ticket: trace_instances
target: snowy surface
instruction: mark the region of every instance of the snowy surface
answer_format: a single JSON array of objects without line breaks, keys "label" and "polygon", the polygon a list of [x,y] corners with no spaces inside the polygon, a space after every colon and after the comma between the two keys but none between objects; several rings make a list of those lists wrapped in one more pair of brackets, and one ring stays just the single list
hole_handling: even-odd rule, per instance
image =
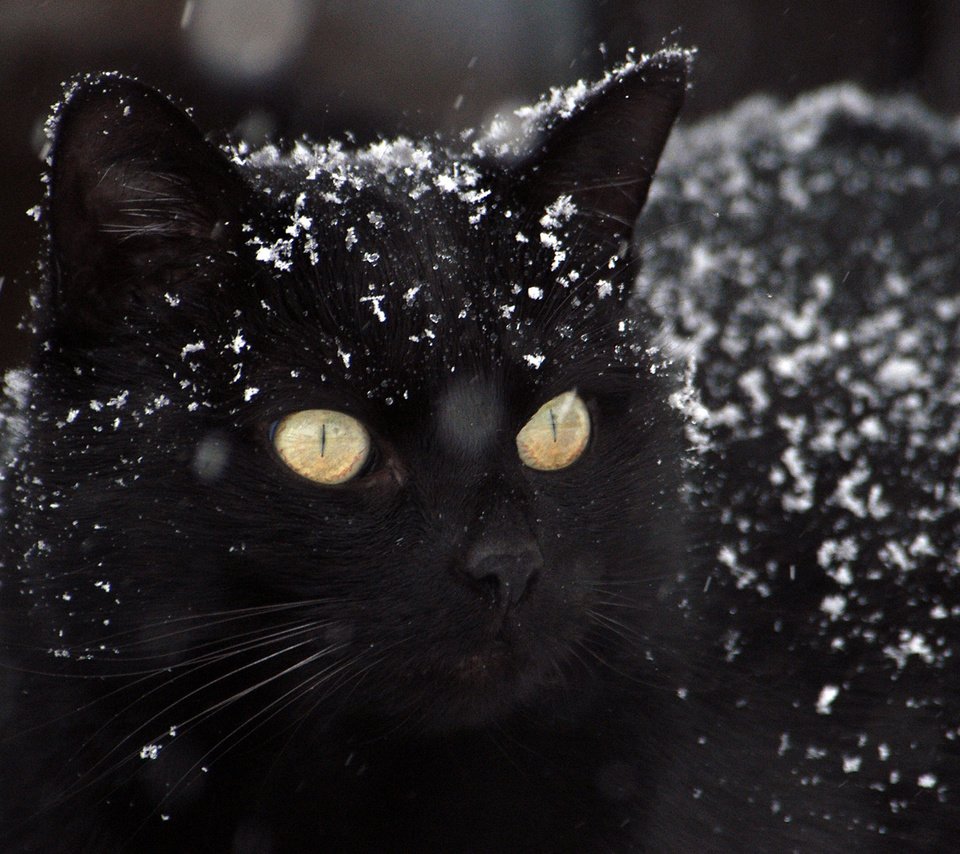
[{"label": "snowy surface", "polygon": [[745,103],[732,115],[674,135],[637,231],[644,261],[637,292],[659,327],[661,346],[685,370],[686,389],[674,399],[688,421],[691,500],[716,523],[712,583],[735,591],[728,620],[734,653],[762,661],[764,644],[781,643],[784,663],[821,676],[819,689],[797,686],[795,704],[821,716],[856,715],[871,691],[900,732],[880,744],[864,719],[861,749],[844,755],[815,743],[795,746],[793,774],[815,782],[828,766],[866,777],[878,791],[891,791],[890,811],[901,810],[918,787],[946,796],[946,789],[921,758],[933,745],[910,732],[914,715],[941,708],[941,748],[956,752],[960,721],[948,678],[960,653],[960,468],[960,216],[960,135],[955,124],[936,118],[910,99],[875,99],[848,85],[813,94],[784,109],[763,97]]}]

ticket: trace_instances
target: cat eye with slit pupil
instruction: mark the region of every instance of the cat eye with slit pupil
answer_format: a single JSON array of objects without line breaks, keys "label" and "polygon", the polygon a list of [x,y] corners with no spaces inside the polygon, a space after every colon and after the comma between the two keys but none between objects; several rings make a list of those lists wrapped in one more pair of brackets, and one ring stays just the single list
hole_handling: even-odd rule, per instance
[{"label": "cat eye with slit pupil", "polygon": [[516,439],[518,454],[522,462],[530,468],[541,471],[556,471],[569,467],[582,456],[589,442],[591,431],[590,415],[586,405],[575,391],[568,391],[550,400],[538,409],[518,433]]},{"label": "cat eye with slit pupil", "polygon": [[334,410],[312,409],[295,412],[282,417],[272,428],[271,441],[280,459],[294,472],[322,485],[340,485],[356,479],[370,472],[375,450],[370,435],[360,421],[345,413]]}]

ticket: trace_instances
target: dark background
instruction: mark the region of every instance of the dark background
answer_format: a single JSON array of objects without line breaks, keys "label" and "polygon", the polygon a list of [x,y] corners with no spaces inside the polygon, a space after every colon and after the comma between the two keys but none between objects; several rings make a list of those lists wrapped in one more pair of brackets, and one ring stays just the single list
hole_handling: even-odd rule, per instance
[{"label": "dark background", "polygon": [[42,198],[40,153],[44,140],[42,125],[64,79],[82,70],[117,69],[139,76],[192,107],[202,129],[233,129],[252,141],[303,134],[320,139],[352,130],[361,142],[375,136],[461,128],[481,123],[495,112],[532,99],[548,87],[595,75],[621,58],[630,45],[646,53],[673,41],[700,49],[684,121],[716,111],[757,90],[788,96],[836,80],[853,79],[873,91],[912,91],[941,112],[960,112],[960,2],[956,0],[491,0],[37,0],[0,0],[0,150],[3,166],[0,196],[0,369],[23,360],[29,341],[16,327],[35,282],[41,233],[25,212]]}]

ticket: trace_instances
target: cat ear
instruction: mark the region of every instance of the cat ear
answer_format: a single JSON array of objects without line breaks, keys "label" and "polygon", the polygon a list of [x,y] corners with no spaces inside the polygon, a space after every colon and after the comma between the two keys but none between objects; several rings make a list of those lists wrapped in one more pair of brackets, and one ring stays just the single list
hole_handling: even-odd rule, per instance
[{"label": "cat ear", "polygon": [[618,73],[576,108],[571,117],[559,119],[546,133],[536,152],[523,167],[521,191],[534,210],[544,210],[565,195],[570,196],[583,225],[597,237],[620,241],[629,239],[636,219],[646,199],[659,158],[684,98],[689,55],[678,50],[660,51],[639,64]]},{"label": "cat ear", "polygon": [[121,319],[132,303],[152,293],[155,297],[189,279],[191,284],[216,275],[216,269],[240,242],[240,211],[244,194],[242,183],[223,154],[203,138],[191,119],[158,93],[130,79],[110,74],[81,79],[72,86],[54,119],[49,192],[49,224],[55,322],[75,328],[104,327]]}]

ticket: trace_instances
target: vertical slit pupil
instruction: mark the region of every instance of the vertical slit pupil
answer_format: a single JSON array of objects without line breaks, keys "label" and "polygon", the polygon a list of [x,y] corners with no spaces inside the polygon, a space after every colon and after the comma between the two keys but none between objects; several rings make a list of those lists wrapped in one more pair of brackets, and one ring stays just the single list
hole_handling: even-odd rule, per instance
[{"label": "vertical slit pupil", "polygon": [[326,434],[326,425],[324,421],[321,428],[321,438],[320,449],[321,457],[325,456]]},{"label": "vertical slit pupil", "polygon": [[556,417],[553,410],[551,408],[549,411],[551,426],[553,437],[553,441],[556,442],[557,440],[557,428]]}]

